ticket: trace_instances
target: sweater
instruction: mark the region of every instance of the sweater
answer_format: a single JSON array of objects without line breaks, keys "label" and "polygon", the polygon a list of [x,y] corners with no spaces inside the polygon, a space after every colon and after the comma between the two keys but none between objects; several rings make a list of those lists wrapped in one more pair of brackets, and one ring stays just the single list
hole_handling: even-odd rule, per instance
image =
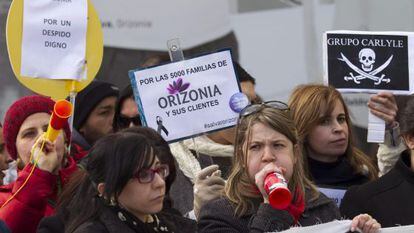
[{"label": "sweater", "polygon": [[414,224],[414,204],[413,200],[414,192],[414,172],[411,168],[411,160],[409,151],[404,151],[400,156],[400,157],[393,169],[379,179],[360,186],[351,187],[345,195],[340,208],[342,215],[348,218],[351,218],[361,213],[368,213],[380,223],[384,227],[390,227],[398,225],[407,225]]},{"label": "sweater", "polygon": [[323,187],[325,186],[346,189],[353,185],[357,185],[365,183],[369,181],[368,177],[362,174],[356,174],[353,169],[351,165],[345,157],[338,158],[338,161],[330,163],[321,162],[308,157],[308,163],[310,172],[312,176],[313,180],[317,186]]}]

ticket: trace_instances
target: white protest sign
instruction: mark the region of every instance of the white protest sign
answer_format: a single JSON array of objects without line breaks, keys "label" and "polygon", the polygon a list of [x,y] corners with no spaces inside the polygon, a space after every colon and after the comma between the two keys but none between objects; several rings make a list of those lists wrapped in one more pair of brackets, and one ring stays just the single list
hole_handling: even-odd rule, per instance
[{"label": "white protest sign", "polygon": [[382,90],[393,92],[395,94],[409,94],[414,93],[414,33],[402,32],[373,32],[351,31],[329,31],[324,34],[323,47],[324,82],[335,87],[342,92],[376,93]]},{"label": "white protest sign", "polygon": [[318,187],[318,190],[329,198],[333,200],[337,205],[339,207],[345,194],[347,190],[345,189],[334,188],[322,187]]},{"label": "white protest sign", "polygon": [[[288,230],[282,231],[284,233],[312,233],[316,232],[321,233],[333,233],[331,232],[340,233],[348,233],[351,227],[351,220],[342,220],[340,221],[336,220],[331,222],[305,227],[294,227]],[[414,232],[414,225],[409,225],[407,226],[400,226],[394,227],[382,228],[377,232],[380,233],[410,233]]]},{"label": "white protest sign", "polygon": [[240,93],[240,89],[232,62],[230,49],[190,59],[150,68],[130,71],[129,74],[134,91],[135,97],[139,107],[143,124],[155,129],[169,142],[177,141],[203,133],[234,126],[237,120],[239,111],[248,104],[247,97]]},{"label": "white protest sign", "polygon": [[34,78],[63,79],[81,80],[86,77],[86,66],[85,62],[86,50],[86,40],[87,18],[87,0],[78,0],[74,1],[70,0],[25,0],[23,14],[22,50],[21,55],[21,75]]}]

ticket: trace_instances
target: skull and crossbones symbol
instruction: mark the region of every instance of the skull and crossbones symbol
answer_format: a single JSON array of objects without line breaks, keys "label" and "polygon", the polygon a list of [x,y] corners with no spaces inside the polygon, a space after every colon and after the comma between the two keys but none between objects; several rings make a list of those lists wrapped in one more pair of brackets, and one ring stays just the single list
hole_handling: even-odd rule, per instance
[{"label": "skull and crossbones symbol", "polygon": [[379,85],[382,82],[388,83],[392,80],[389,78],[385,78],[385,74],[381,74],[380,77],[376,75],[385,69],[389,65],[393,58],[393,54],[388,58],[386,62],[374,70],[373,71],[373,66],[376,61],[376,54],[372,49],[368,48],[364,48],[360,50],[359,55],[358,55],[362,70],[351,62],[349,60],[342,52],[341,54],[341,58],[338,58],[338,60],[345,62],[349,67],[359,75],[354,76],[353,72],[349,72],[350,76],[345,76],[343,80],[348,81],[353,80],[355,83],[360,84],[360,80],[367,79],[367,78],[373,80],[375,85]]}]

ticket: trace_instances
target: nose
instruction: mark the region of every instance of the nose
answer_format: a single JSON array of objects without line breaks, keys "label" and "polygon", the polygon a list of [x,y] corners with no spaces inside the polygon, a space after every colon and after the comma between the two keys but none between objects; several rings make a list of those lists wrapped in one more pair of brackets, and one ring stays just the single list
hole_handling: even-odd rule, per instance
[{"label": "nose", "polygon": [[339,123],[336,119],[334,122],[333,128],[333,132],[335,133],[339,133],[343,132],[344,128],[343,124]]},{"label": "nose", "polygon": [[152,183],[152,184],[154,188],[154,189],[163,188],[165,187],[165,181],[163,177],[158,173],[155,173],[154,175],[154,179]]},{"label": "nose", "polygon": [[276,160],[276,156],[274,155],[271,147],[269,146],[264,146],[263,151],[262,161],[267,163],[270,162],[274,162]]}]

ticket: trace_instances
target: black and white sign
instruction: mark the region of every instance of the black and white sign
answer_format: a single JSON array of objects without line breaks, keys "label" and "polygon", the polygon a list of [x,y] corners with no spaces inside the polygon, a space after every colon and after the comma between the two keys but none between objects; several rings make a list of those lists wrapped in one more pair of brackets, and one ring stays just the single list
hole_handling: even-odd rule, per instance
[{"label": "black and white sign", "polygon": [[375,32],[335,31],[325,32],[323,44],[324,52],[324,79],[325,83],[334,86],[342,92],[360,92],[375,93],[381,90],[386,90],[401,94],[413,93],[412,75],[410,71],[410,66],[413,62],[411,58],[410,43],[414,34],[405,33]]}]

